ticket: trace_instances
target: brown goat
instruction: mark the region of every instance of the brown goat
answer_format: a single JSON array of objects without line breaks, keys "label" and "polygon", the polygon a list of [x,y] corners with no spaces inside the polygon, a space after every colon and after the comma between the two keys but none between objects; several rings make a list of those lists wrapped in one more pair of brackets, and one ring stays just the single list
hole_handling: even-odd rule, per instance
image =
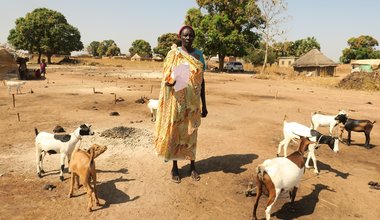
[{"label": "brown goat", "polygon": [[303,176],[305,171],[303,155],[309,144],[314,143],[310,141],[307,138],[300,136],[301,142],[298,150],[294,152],[287,157],[278,157],[271,159],[266,160],[256,168],[256,199],[254,204],[253,213],[253,219],[257,219],[256,213],[260,198],[263,192],[264,186],[268,192],[269,196],[266,206],[265,212],[267,220],[269,220],[271,215],[271,209],[273,205],[276,201],[279,195],[283,191],[289,191],[291,202],[291,206],[293,209],[293,206],[297,191],[299,183]]},{"label": "brown goat", "polygon": [[358,120],[349,118],[343,115],[338,115],[335,119],[343,122],[343,126],[340,127],[340,131],[339,138],[342,142],[344,138],[342,138],[344,130],[346,130],[348,134],[347,139],[347,145],[351,145],[351,131],[358,132],[363,132],[365,135],[366,140],[364,145],[367,149],[371,148],[370,141],[370,134],[374,124],[377,122],[375,121],[372,122],[368,120]]},{"label": "brown goat", "polygon": [[[96,205],[100,205],[98,197],[96,191],[96,176],[95,163],[94,159],[107,150],[107,147],[102,145],[93,144],[87,151],[82,150],[77,148],[73,151],[70,162],[69,166],[71,173],[71,183],[70,187],[69,198],[71,198],[73,194],[73,190],[75,181],[76,179],[77,184],[77,188],[79,188],[79,178],[80,181],[86,189],[88,197],[88,203],[87,210],[91,211],[93,204],[92,192],[95,195]],[[91,185],[91,178],[93,182],[93,188]]]}]

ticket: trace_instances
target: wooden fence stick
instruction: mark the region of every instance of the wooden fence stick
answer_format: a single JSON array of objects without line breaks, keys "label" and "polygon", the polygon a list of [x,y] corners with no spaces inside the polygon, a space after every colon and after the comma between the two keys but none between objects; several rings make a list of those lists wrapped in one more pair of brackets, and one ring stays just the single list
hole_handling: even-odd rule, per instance
[{"label": "wooden fence stick", "polygon": [[15,95],[13,93],[12,96],[13,106],[15,109]]}]

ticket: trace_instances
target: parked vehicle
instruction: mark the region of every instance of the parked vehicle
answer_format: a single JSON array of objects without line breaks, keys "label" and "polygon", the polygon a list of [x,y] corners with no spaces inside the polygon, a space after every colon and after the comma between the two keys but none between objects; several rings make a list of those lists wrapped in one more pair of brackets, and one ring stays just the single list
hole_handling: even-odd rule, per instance
[{"label": "parked vehicle", "polygon": [[235,62],[230,62],[226,63],[225,68],[225,69],[228,73],[229,71],[232,72],[237,71],[244,72],[244,68],[242,63],[240,62],[239,62],[233,61]]}]

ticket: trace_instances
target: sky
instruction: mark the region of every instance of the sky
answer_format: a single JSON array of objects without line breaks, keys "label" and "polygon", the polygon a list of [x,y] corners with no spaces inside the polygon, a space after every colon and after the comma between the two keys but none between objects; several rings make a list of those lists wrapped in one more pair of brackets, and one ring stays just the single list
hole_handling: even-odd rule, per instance
[{"label": "sky", "polygon": [[[37,8],[44,7],[57,11],[63,14],[71,25],[79,29],[82,41],[85,47],[93,41],[114,40],[123,53],[127,53],[133,41],[139,39],[147,40],[153,48],[157,45],[157,38],[166,33],[176,33],[183,24],[187,10],[193,7],[198,7],[195,0],[76,0],[1,0],[0,25],[0,43],[6,43],[9,34],[9,30],[15,27],[15,20],[20,17],[25,17],[26,13],[30,12]],[[333,60],[338,62],[343,50],[347,45],[347,40],[352,37],[357,37],[361,35],[369,35],[380,41],[380,29],[378,23],[380,19],[380,1],[374,0],[363,0],[359,1],[349,0],[284,0],[289,5],[286,14],[290,17],[282,24],[282,28],[286,31],[283,40],[293,41],[314,36],[320,44],[322,53]]]}]

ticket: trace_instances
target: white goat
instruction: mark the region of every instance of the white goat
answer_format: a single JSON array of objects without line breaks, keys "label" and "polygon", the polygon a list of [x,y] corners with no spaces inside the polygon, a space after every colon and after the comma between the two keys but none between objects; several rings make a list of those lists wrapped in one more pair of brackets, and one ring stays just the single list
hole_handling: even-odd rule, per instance
[{"label": "white goat", "polygon": [[293,206],[300,180],[303,176],[305,171],[303,155],[308,146],[312,143],[307,138],[301,137],[301,142],[298,151],[293,152],[292,154],[287,157],[279,157],[271,159],[266,160],[256,168],[256,190],[257,194],[253,210],[253,218],[257,219],[256,213],[260,197],[262,196],[263,186],[268,190],[269,196],[265,211],[266,219],[269,220],[272,206],[276,201],[280,193],[284,191],[290,191],[291,206]]},{"label": "white goat", "polygon": [[16,88],[16,92],[18,95],[19,90],[21,95],[21,86],[25,84],[27,82],[25,81],[10,81],[4,80],[5,85],[8,87],[8,93],[11,94],[12,87],[15,88]]},{"label": "white goat", "polygon": [[340,121],[335,118],[339,115],[347,115],[347,113],[343,110],[339,110],[338,114],[336,115],[325,115],[319,114],[316,112],[312,115],[311,122],[311,128],[317,130],[319,126],[324,127],[329,127],[329,132],[331,136],[333,133],[333,129],[342,121]]},{"label": "white goat", "polygon": [[315,150],[319,144],[326,144],[336,153],[340,150],[338,145],[339,141],[337,137],[330,136],[326,135],[323,135],[317,131],[309,128],[301,124],[294,122],[287,122],[285,116],[283,128],[284,138],[278,146],[277,156],[279,156],[281,151],[281,147],[285,148],[284,149],[284,156],[287,157],[287,149],[288,145],[292,140],[301,138],[300,136],[308,137],[312,141],[317,143],[311,144],[308,147],[308,153],[306,163],[306,168],[311,168],[309,165],[310,157],[313,161],[314,169],[314,173],[320,173],[317,166],[317,162],[315,154]]},{"label": "white goat", "polygon": [[36,136],[35,141],[36,149],[36,153],[37,173],[38,177],[42,177],[41,173],[44,173],[43,166],[43,160],[46,153],[53,154],[60,153],[60,164],[61,162],[60,177],[61,181],[64,181],[63,174],[64,166],[66,156],[68,159],[68,163],[70,163],[71,154],[74,149],[76,144],[82,139],[82,136],[88,135],[92,135],[95,133],[90,129],[91,125],[88,126],[83,124],[73,132],[69,134],[63,134],[61,135],[44,132],[40,132],[40,134],[36,128],[35,129]]},{"label": "white goat", "polygon": [[156,117],[158,105],[159,100],[151,99],[149,99],[148,102],[148,107],[151,113],[153,123],[155,120],[156,122]]}]

